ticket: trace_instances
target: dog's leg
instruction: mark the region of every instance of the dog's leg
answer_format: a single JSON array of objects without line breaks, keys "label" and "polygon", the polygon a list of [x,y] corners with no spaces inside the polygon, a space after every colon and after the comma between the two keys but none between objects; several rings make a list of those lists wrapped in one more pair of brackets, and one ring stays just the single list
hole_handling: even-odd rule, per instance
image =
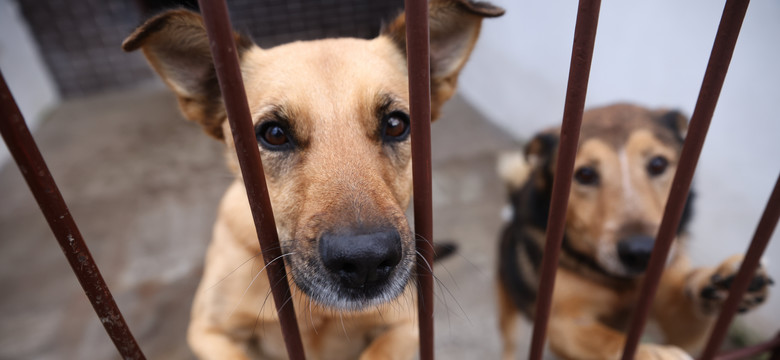
[{"label": "dog's leg", "polygon": [[[552,315],[549,326],[549,338],[551,350],[562,358],[569,359],[620,359],[626,339],[625,334],[608,327],[590,315],[582,314],[578,316],[567,312]],[[678,347],[643,343],[638,348],[635,359],[642,360],[676,360],[691,359],[693,358]]]},{"label": "dog's leg", "polygon": [[413,359],[419,347],[419,330],[415,321],[411,320],[398,323],[379,336],[361,353],[360,360],[406,360]]},{"label": "dog's leg", "polygon": [[499,327],[501,332],[503,346],[502,359],[507,360],[514,359],[516,351],[518,334],[517,333],[517,323],[520,315],[518,310],[512,300],[508,295],[499,281],[497,281],[497,292]]},{"label": "dog's leg", "polygon": [[[743,255],[736,255],[729,258],[716,268],[697,268],[691,270],[687,260],[681,256],[666,271],[659,286],[659,293],[654,305],[654,314],[666,335],[668,342],[692,351],[700,349],[728,294],[728,289],[742,262]],[[768,295],[768,288],[772,283],[763,267],[759,267],[740,305],[739,312],[745,312],[763,303]]]},{"label": "dog's leg", "polygon": [[233,359],[240,360],[249,359],[244,349],[245,340],[231,338],[225,334],[224,329],[210,327],[208,323],[202,318],[193,319],[188,330],[188,341],[191,348],[199,359]]},{"label": "dog's leg", "polygon": [[[260,273],[256,266],[253,270],[252,262],[246,262],[254,255],[235,240],[233,231],[226,225],[224,217],[215,222],[214,236],[207,253],[203,277],[194,298],[190,325],[188,331],[188,342],[199,359],[248,359],[248,346],[253,336],[261,342],[258,331],[252,331],[259,325],[274,328],[278,323],[273,315],[274,307],[270,301],[261,309],[262,300],[269,290],[268,280],[265,273]],[[271,351],[276,353],[276,349],[263,349],[267,352]],[[257,262],[262,262],[258,257]]]},{"label": "dog's leg", "polygon": [[660,282],[657,296],[653,306],[653,315],[658,322],[666,337],[668,342],[684,348],[690,351],[696,351],[701,344],[705,335],[714,322],[715,318],[700,312],[697,298],[700,292],[695,290],[713,270],[702,268],[691,270],[688,259],[681,254],[665,271]]},{"label": "dog's leg", "polygon": [[[626,339],[625,334],[602,323],[600,319],[613,314],[616,308],[626,306],[624,297],[610,289],[582,281],[577,275],[561,269],[558,271],[548,332],[550,350],[563,359],[620,359]],[[644,360],[673,360],[692,359],[689,355],[679,348],[672,346],[664,346],[644,343],[639,346],[635,359]]]}]

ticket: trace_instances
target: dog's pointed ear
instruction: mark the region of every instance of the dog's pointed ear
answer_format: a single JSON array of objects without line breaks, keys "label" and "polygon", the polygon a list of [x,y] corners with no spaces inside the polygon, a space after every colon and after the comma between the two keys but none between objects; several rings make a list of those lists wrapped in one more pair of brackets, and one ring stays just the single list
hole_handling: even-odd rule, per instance
[{"label": "dog's pointed ear", "polygon": [[546,131],[538,134],[526,144],[524,152],[526,160],[530,166],[537,167],[542,165],[551,161],[558,145],[559,139],[558,131]]},{"label": "dog's pointed ear", "polygon": [[[181,109],[186,118],[201,125],[206,133],[218,139],[224,140],[222,124],[226,118],[225,111],[212,58],[210,53],[209,42],[202,19],[197,13],[181,9],[164,12],[150,19],[140,26],[123,41],[122,48],[126,51],[133,51],[140,48],[153,68],[176,95]],[[248,38],[235,34],[236,45],[240,55],[255,46]]]},{"label": "dog's pointed ear", "polygon": [[[431,83],[431,113],[434,120],[438,117],[440,108],[454,93],[459,72],[465,64],[475,45],[479,34],[483,18],[497,17],[504,14],[504,9],[485,2],[478,2],[467,0],[430,0],[429,5],[430,49]],[[406,45],[405,16],[402,14],[383,30],[381,36],[388,36],[406,55]]]},{"label": "dog's pointed ear", "polygon": [[655,120],[662,126],[671,130],[674,134],[676,139],[682,143],[686,136],[688,128],[688,118],[680,112],[676,110],[661,110],[655,113]]}]

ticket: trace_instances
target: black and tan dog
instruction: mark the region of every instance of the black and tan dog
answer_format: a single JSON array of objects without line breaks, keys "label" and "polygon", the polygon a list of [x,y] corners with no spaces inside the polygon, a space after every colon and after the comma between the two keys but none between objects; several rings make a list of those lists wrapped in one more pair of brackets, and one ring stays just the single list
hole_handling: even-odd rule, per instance
[{"label": "black and tan dog", "polygon": [[[418,343],[413,292],[410,278],[415,257],[414,241],[404,214],[412,194],[409,131],[409,106],[404,15],[399,16],[374,40],[346,38],[291,43],[263,50],[241,35],[235,34],[250,110],[253,118],[286,265],[293,284],[293,302],[299,310],[299,323],[308,359],[407,359],[414,356]],[[287,358],[274,305],[263,305],[271,287],[264,273],[254,275],[255,280],[232,272],[260,252],[243,183],[238,178],[223,196],[202,280],[194,301],[188,339],[195,353],[203,359]],[[235,152],[209,49],[209,41],[199,14],[176,9],[150,19],[126,39],[122,47],[129,52],[141,48],[152,66],[177,96],[184,116],[200,125],[210,135],[226,143],[229,166],[237,173]],[[434,0],[430,2],[432,109],[434,120],[444,102],[453,95],[459,73],[476,43],[483,18],[500,16],[504,10],[491,5],[463,0]]]},{"label": "black and tan dog", "polygon": [[[636,301],[679,158],[688,122],[678,111],[652,111],[625,103],[587,111],[584,115],[571,192],[548,332],[550,348],[555,354],[568,359],[619,359],[625,340],[624,331],[628,317]],[[524,156],[503,157],[499,162],[499,171],[509,185],[512,215],[500,239],[499,285],[500,326],[504,344],[504,359],[513,359],[516,345],[516,321],[520,312],[532,319],[556,158],[558,129],[538,134],[527,146]],[[716,268],[691,268],[685,253],[684,241],[691,203],[690,197],[651,312],[666,337],[666,345],[644,343],[638,348],[637,359],[690,359],[687,351],[696,351],[712,324],[742,259],[741,255],[731,257]],[[771,281],[760,268],[741,304],[741,311],[746,311],[765,301]]]}]

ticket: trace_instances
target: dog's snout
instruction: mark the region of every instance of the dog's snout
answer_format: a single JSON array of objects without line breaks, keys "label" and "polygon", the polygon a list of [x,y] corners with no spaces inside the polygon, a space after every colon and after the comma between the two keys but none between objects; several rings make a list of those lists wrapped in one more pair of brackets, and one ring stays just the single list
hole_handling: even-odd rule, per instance
[{"label": "dog's snout", "polygon": [[326,234],[321,237],[319,247],[319,252],[322,260],[327,269],[339,277],[343,284],[348,287],[359,288],[369,284],[377,284],[386,280],[394,268],[401,260],[402,256],[401,237],[396,230],[374,232],[356,235],[332,235]]},{"label": "dog's snout", "polygon": [[655,238],[645,235],[636,235],[625,238],[618,243],[618,254],[621,261],[628,270],[636,273],[644,271],[648,264],[654,245]]}]

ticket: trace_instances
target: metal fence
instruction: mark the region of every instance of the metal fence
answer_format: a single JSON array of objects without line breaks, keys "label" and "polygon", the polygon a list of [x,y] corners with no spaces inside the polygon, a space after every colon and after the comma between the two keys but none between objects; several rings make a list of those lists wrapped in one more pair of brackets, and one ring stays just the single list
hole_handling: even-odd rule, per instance
[{"label": "metal fence", "polygon": [[[199,0],[211,45],[211,49],[259,239],[271,283],[280,284],[272,289],[289,357],[296,360],[305,358],[293,304],[284,302],[291,294],[283,263],[271,261],[281,255],[261,160],[253,131],[225,0]],[[88,250],[3,78],[0,73],[0,131],[72,268],[110,338],[124,359],[146,359],[130,331]],[[728,68],[749,1],[745,0],[727,0],[691,121],[637,307],[633,315],[622,358],[628,360],[634,357],[683,209],[704,141]],[[420,359],[434,359],[433,310],[433,276],[427,264],[432,263],[432,226],[430,122],[430,93],[428,7],[427,0],[406,0],[407,49],[411,108],[415,235],[417,249],[422,255],[418,260],[418,312],[420,332]],[[552,196],[534,328],[529,358],[535,360],[542,358],[559,253],[564,232],[565,218],[599,15],[600,0],[580,0],[575,30],[570,69]],[[748,287],[780,216],[780,178],[778,178],[745,257],[700,359],[738,359],[772,351],[771,359],[780,360],[780,335],[765,343],[727,353],[717,354],[743,295]]]}]

